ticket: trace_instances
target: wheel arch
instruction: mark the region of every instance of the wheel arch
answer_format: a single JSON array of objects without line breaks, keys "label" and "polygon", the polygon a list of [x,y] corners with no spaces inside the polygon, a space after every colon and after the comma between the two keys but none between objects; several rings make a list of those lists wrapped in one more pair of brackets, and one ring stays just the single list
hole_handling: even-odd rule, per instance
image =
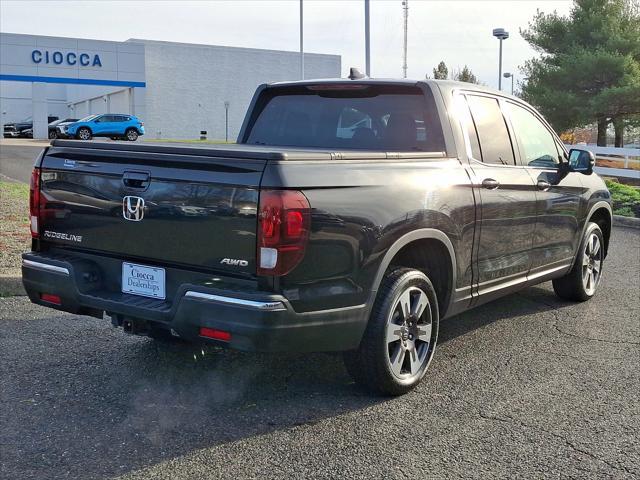
[{"label": "wheel arch", "polygon": [[590,210],[585,223],[582,234],[583,236],[589,222],[597,223],[602,231],[604,239],[604,257],[607,256],[612,226],[612,220],[613,218],[611,205],[607,202],[601,201],[595,203]]},{"label": "wheel arch", "polygon": [[371,294],[372,296],[370,303],[372,305],[378,290],[389,267],[396,266],[401,266],[425,271],[434,285],[437,294],[441,319],[445,316],[452,302],[456,283],[456,259],[453,244],[445,233],[437,229],[423,228],[408,233],[397,239],[384,255],[375,277]]}]

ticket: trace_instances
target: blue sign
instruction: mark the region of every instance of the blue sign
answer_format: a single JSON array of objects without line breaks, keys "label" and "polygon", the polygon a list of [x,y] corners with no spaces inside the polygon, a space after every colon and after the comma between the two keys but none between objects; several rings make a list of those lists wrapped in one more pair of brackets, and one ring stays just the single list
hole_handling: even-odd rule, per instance
[{"label": "blue sign", "polygon": [[79,53],[71,52],[63,53],[59,51],[55,51],[51,52],[47,50],[43,51],[36,49],[31,52],[31,58],[34,63],[39,64],[51,64],[60,65],[64,64],[72,66],[76,65],[85,66],[102,67],[102,63],[98,54]]}]

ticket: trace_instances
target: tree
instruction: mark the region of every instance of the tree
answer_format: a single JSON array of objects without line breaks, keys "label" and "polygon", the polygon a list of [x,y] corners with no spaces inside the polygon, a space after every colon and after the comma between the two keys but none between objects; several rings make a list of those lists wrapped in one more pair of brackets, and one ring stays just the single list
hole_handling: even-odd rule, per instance
[{"label": "tree", "polygon": [[607,126],[611,123],[620,131],[616,138],[622,138],[626,118],[640,113],[640,10],[636,0],[576,0],[569,17],[561,17],[557,13],[547,14],[539,12],[522,35],[542,56],[528,61],[523,68],[527,81],[523,86],[523,97],[538,107],[556,129],[560,131],[597,122],[598,128],[598,145],[606,145]]},{"label": "tree", "polygon": [[462,70],[455,73],[453,77],[454,80],[462,82],[466,82],[476,84],[480,84],[477,78],[468,67],[466,64]]},{"label": "tree", "polygon": [[438,64],[437,68],[434,68],[433,71],[434,79],[440,79],[444,80],[448,79],[448,69],[445,64],[443,60]]}]

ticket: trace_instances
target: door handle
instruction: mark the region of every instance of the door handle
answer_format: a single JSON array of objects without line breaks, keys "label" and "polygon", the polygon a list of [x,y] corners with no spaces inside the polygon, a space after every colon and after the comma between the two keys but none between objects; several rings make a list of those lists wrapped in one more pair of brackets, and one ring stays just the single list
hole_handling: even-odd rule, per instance
[{"label": "door handle", "polygon": [[548,190],[551,186],[552,185],[548,182],[543,180],[541,180],[537,182],[537,188],[542,191],[544,191]]},{"label": "door handle", "polygon": [[490,190],[497,189],[499,186],[499,182],[496,180],[491,178],[487,178],[482,181],[482,184],[483,188],[490,189]]},{"label": "door handle", "polygon": [[125,171],[122,179],[125,186],[129,188],[138,189],[146,189],[149,185],[149,181],[150,177],[149,173],[145,172],[139,172]]}]

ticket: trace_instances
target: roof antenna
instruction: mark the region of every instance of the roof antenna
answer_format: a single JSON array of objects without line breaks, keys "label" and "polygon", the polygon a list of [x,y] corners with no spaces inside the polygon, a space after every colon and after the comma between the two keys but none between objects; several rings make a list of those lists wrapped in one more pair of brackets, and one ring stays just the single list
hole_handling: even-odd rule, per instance
[{"label": "roof antenna", "polygon": [[366,77],[358,68],[352,67],[350,69],[350,73],[348,77],[351,80],[355,80],[362,79]]}]

